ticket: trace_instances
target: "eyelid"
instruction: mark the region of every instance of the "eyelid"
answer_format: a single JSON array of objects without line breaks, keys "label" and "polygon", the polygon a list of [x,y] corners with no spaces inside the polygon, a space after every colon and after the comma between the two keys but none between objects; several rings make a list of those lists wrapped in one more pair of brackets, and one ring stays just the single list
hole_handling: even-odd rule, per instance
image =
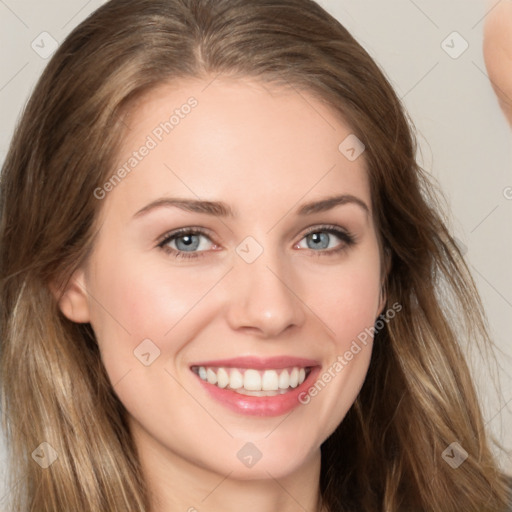
[{"label": "eyelid", "polygon": [[158,238],[156,242],[157,246],[161,245],[169,239],[172,238],[176,238],[180,235],[191,234],[201,234],[208,237],[213,243],[212,232],[206,228],[191,226],[182,228],[178,228],[174,230],[168,231]]},{"label": "eyelid", "polygon": [[301,235],[303,237],[309,234],[322,231],[332,231],[336,232],[343,233],[352,238],[356,238],[354,234],[345,228],[341,226],[333,224],[315,224],[305,229],[307,230]]}]

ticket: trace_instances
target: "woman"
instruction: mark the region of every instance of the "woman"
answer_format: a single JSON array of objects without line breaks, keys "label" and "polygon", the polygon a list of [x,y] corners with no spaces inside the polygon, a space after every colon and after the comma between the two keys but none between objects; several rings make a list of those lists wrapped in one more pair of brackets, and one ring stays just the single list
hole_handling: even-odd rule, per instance
[{"label": "woman", "polygon": [[432,185],[416,163],[414,137],[396,95],[372,59],[338,22],[311,0],[115,0],[105,4],[73,31],[55,54],[35,90],[17,130],[4,166],[1,192],[2,344],[2,395],[15,479],[15,510],[129,511],[226,510],[406,511],[507,510],[507,481],[492,456],[472,381],[457,340],[465,333],[473,343],[489,344],[478,295],[463,260],[438,211]]}]

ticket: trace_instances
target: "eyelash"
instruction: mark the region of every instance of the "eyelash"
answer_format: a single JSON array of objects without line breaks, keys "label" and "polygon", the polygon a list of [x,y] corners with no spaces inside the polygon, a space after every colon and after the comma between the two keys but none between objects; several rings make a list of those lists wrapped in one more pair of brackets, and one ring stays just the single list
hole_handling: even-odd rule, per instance
[{"label": "eyelash", "polygon": [[[312,250],[312,256],[333,256],[342,252],[353,246],[356,242],[355,236],[344,230],[335,226],[329,225],[322,225],[313,227],[303,234],[301,240],[311,234],[323,232],[336,235],[344,243],[335,249],[316,251]],[[173,255],[177,258],[191,259],[201,257],[205,251],[189,252],[176,250],[166,246],[169,242],[186,235],[203,235],[210,239],[209,233],[200,228],[182,228],[166,234],[162,240],[158,243],[157,247],[169,254]]]}]

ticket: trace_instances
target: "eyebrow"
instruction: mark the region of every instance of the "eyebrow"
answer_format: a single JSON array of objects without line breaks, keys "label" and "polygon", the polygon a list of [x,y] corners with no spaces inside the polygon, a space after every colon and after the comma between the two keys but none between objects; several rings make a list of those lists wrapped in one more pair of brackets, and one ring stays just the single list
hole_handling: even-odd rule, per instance
[{"label": "eyebrow", "polygon": [[[175,207],[185,211],[205,214],[213,216],[226,218],[227,217],[234,218],[237,216],[228,204],[218,201],[199,200],[180,198],[165,197],[156,200],[145,206],[134,214],[133,218],[138,218],[156,209],[163,207]],[[342,194],[303,204],[295,213],[300,216],[305,216],[328,211],[338,206],[349,204],[355,204],[369,214],[369,208],[364,201],[357,197],[349,194]]]}]

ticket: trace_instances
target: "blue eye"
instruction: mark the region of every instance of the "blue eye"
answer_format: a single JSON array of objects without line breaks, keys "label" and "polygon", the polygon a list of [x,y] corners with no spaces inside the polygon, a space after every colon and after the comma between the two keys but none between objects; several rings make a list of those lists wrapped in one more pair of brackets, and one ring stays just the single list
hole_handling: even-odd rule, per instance
[{"label": "blue eye", "polygon": [[[209,239],[208,235],[203,230],[196,228],[193,229],[189,228],[182,228],[166,236],[157,246],[170,254],[174,254],[176,258],[195,258],[201,256],[200,253],[205,251],[193,252],[201,245],[199,238],[204,237]],[[176,249],[169,246],[170,243],[175,243]]]},{"label": "blue eye", "polygon": [[[306,247],[313,250],[313,256],[329,256],[337,254],[342,251],[355,244],[355,237],[343,229],[333,226],[318,226],[311,229],[304,235],[303,239],[312,242]],[[333,235],[343,242],[334,248],[329,247]]]},{"label": "blue eye", "polygon": [[[305,239],[309,242],[306,248],[311,250],[313,256],[329,256],[340,253],[356,243],[355,237],[343,229],[335,226],[315,226],[303,235],[301,241]],[[209,234],[200,228],[182,228],[166,235],[164,239],[158,243],[158,247],[177,258],[184,258],[188,259],[202,257],[204,252],[208,252],[208,248],[204,249],[204,244],[201,244],[201,238],[207,239],[214,247],[218,247],[211,240]],[[342,241],[335,248],[329,247],[333,236]],[[202,246],[203,250],[197,250]],[[300,243],[293,247],[298,247]],[[170,245],[175,244],[175,248]]]}]

